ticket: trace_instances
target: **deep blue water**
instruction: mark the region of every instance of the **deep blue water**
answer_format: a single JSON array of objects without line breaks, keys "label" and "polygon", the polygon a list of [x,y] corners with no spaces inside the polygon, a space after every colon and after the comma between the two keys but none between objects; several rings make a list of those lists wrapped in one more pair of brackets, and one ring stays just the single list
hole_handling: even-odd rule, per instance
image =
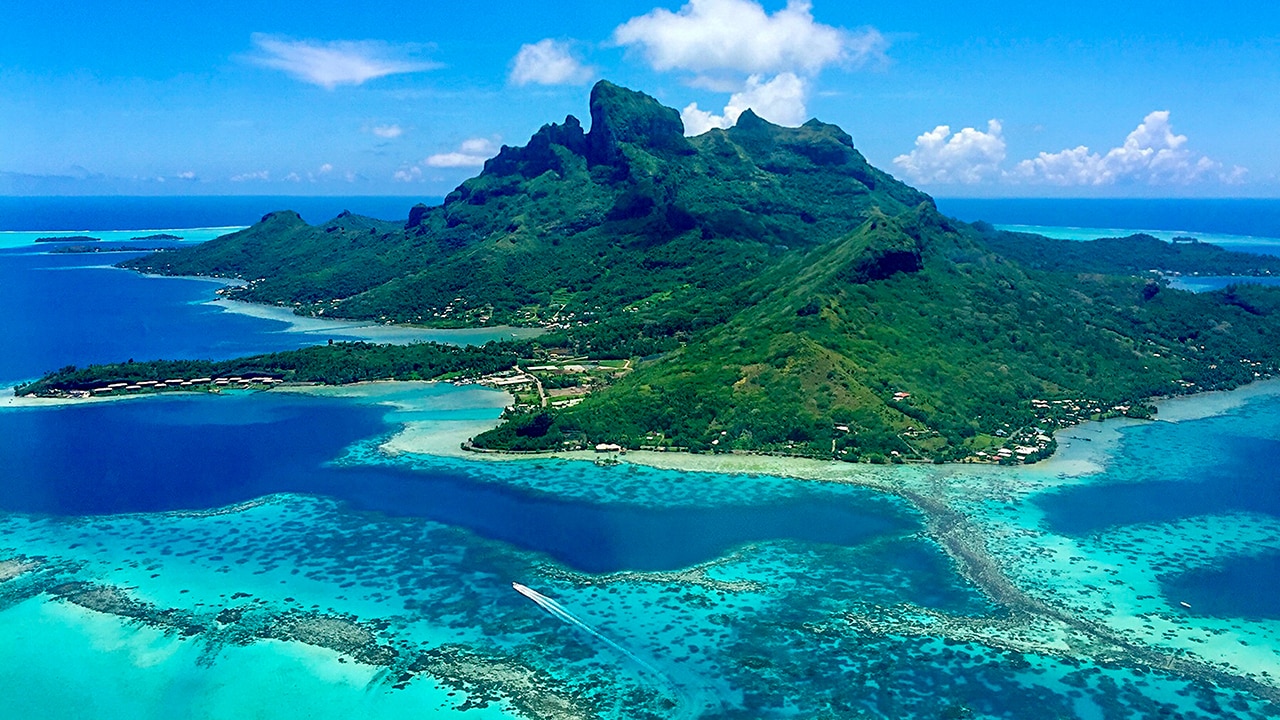
[{"label": "deep blue water", "polygon": [[[350,443],[387,433],[383,409],[344,401],[272,394],[233,397],[178,397],[53,409],[0,412],[0,461],[6,469],[0,511],[69,516],[210,509],[278,493],[316,494],[339,499],[353,509],[440,522],[546,554],[571,567],[588,572],[677,569],[720,557],[735,546],[759,540],[781,539],[849,546],[883,535],[918,531],[918,522],[897,503],[868,491],[822,493],[755,504],[657,509],[625,504],[599,504],[522,491],[507,483],[485,482],[449,471],[414,471],[389,465],[330,465]],[[542,468],[523,463],[495,466],[491,472],[547,472]]]},{"label": "deep blue water", "polygon": [[0,250],[0,334],[5,346],[0,352],[0,384],[30,379],[65,365],[164,358],[183,359],[217,359],[290,349],[320,341],[315,337],[284,333],[285,323],[229,313],[205,303],[215,298],[216,283],[201,280],[145,277],[132,272],[108,267],[134,254],[43,254],[43,247]]},{"label": "deep blue water", "polygon": [[1149,229],[1269,237],[1280,237],[1280,199],[974,199],[940,198],[935,202],[943,213],[971,222],[980,220],[999,225],[1031,225],[1077,227]]},{"label": "deep blue water", "polygon": [[1161,577],[1162,590],[1166,597],[1187,602],[1195,614],[1223,617],[1237,617],[1253,619],[1280,619],[1280,605],[1275,598],[1280,591],[1275,579],[1280,577],[1280,554],[1267,554],[1258,556],[1232,558],[1221,562],[1217,566]]},{"label": "deep blue water", "polygon": [[[1248,513],[1280,518],[1280,415],[1280,404],[1273,395],[1221,416],[1177,423],[1152,423],[1127,429],[1118,454],[1110,460],[1106,473],[1096,481],[1034,496],[1050,530],[1079,537],[1135,524],[1158,524],[1207,515]],[[1275,580],[1280,577],[1280,559],[1273,555],[1251,556],[1251,548],[1242,541],[1238,549],[1243,557],[1228,557],[1211,566],[1178,573],[1167,571],[1160,578],[1170,608],[1187,601],[1195,614],[1225,617],[1280,618],[1280,597]]]},{"label": "deep blue water", "polygon": [[269,212],[285,209],[297,211],[308,222],[321,223],[347,210],[353,213],[388,220],[407,219],[410,208],[420,201],[432,206],[442,200],[437,197],[393,197],[371,196],[336,197],[290,196],[214,196],[168,197],[95,196],[79,197],[26,197],[0,196],[0,230],[119,230],[240,226],[252,224]]},{"label": "deep blue water", "polygon": [[1255,512],[1280,517],[1280,495],[1275,468],[1280,467],[1280,437],[1244,436],[1211,422],[1162,424],[1145,427],[1158,437],[1148,439],[1204,460],[1193,464],[1157,463],[1152,456],[1128,451],[1106,473],[1118,481],[1073,486],[1062,491],[1038,495],[1036,501],[1045,512],[1048,525],[1053,531],[1080,537],[1115,526],[1172,521],[1185,517],[1233,512]]}]

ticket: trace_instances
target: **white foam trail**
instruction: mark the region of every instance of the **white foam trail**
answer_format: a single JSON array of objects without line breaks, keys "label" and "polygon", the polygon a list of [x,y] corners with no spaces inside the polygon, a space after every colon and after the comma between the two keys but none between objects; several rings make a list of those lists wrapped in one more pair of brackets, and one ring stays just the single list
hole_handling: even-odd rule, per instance
[{"label": "white foam trail", "polygon": [[586,632],[625,656],[650,673],[656,676],[669,685],[670,681],[665,675],[630,651],[581,620],[567,610],[557,601],[519,583],[513,583],[513,589],[533,601],[546,611],[557,618]]},{"label": "white foam trail", "polygon": [[629,659],[659,681],[664,690],[677,701],[669,716],[672,720],[698,718],[708,706],[708,699],[713,706],[717,702],[714,692],[708,693],[705,688],[694,688],[678,685],[667,675],[577,617],[564,608],[560,603],[522,584],[513,582],[513,589],[531,600],[551,615],[591,635]]}]

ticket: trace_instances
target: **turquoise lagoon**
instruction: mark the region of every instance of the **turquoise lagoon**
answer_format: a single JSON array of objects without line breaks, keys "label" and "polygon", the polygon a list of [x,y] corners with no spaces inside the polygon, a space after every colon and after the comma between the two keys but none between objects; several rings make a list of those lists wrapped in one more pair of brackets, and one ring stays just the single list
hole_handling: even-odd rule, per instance
[{"label": "turquoise lagoon", "polygon": [[[266,393],[0,410],[0,675],[1,717],[202,718],[509,717],[904,718],[1263,718],[1280,713],[1280,625],[1275,606],[1280,519],[1270,475],[1280,436],[1280,386],[1266,385],[1166,404],[1160,423],[1111,422],[1074,428],[1053,461],[1018,470],[966,466],[877,468],[731,458],[715,473],[653,467],[671,458],[639,454],[612,468],[577,459],[481,461],[430,450],[414,433],[466,432],[496,418],[506,396],[479,388],[423,384],[371,386],[336,395]],[[516,581],[558,602],[551,613],[512,589]],[[127,273],[72,269],[67,274],[101,272],[100,283],[133,282]],[[207,323],[261,320],[220,312]],[[154,280],[157,297],[165,294],[179,280]]]},{"label": "turquoise lagoon", "polygon": [[[144,276],[112,266],[138,254],[117,251],[82,254],[50,254],[46,244],[34,244],[35,237],[47,233],[7,233],[26,237],[24,243],[0,249],[0,332],[6,348],[0,354],[0,382],[9,386],[71,363],[82,364],[160,357],[217,359],[285,350],[337,340],[365,340],[394,343],[425,341],[465,344],[536,334],[536,330],[505,328],[447,330],[381,325],[372,322],[338,321],[299,317],[286,309],[226,301],[215,294],[224,281],[202,278],[168,278]],[[153,231],[128,231],[122,234],[148,234]],[[104,240],[108,248],[122,245]]]},{"label": "turquoise lagoon", "polygon": [[[0,230],[0,249],[40,247],[36,242],[41,239],[87,237],[103,243],[102,247],[108,247],[112,245],[155,247],[171,244],[178,246],[203,242],[243,229],[243,226],[200,228],[135,230],[78,230],[60,231]],[[166,235],[180,238],[176,241],[167,240],[163,241],[146,240],[147,236]],[[65,244],[88,245],[88,243],[76,241],[69,241]]]}]

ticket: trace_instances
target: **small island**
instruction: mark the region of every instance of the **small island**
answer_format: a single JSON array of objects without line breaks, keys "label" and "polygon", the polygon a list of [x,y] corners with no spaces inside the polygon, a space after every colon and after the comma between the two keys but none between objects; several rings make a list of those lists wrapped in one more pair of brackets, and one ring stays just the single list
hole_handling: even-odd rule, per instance
[{"label": "small island", "polygon": [[50,254],[83,254],[117,252],[140,252],[151,253],[164,251],[169,248],[153,246],[142,246],[126,244],[104,243],[88,245],[81,244],[57,245],[46,252]]},{"label": "small island", "polygon": [[75,235],[73,236],[50,236],[37,238],[34,242],[39,243],[60,243],[75,242],[79,243],[92,242],[101,242],[101,238],[93,237],[85,235]]},{"label": "small island", "polygon": [[137,236],[130,238],[133,241],[179,241],[183,239],[183,237],[167,233],[160,233],[143,236]]}]

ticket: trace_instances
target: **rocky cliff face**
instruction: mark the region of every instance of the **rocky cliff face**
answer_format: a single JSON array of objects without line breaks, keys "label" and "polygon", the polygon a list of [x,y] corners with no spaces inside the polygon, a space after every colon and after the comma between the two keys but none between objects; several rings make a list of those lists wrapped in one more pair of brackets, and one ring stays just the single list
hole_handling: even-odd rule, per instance
[{"label": "rocky cliff face", "polygon": [[637,150],[668,159],[695,154],[695,150],[684,136],[684,128],[677,111],[664,106],[648,95],[623,88],[602,80],[592,90],[590,101],[592,128],[587,137],[588,159],[594,164],[615,165],[625,160],[624,148],[628,146]]}]

